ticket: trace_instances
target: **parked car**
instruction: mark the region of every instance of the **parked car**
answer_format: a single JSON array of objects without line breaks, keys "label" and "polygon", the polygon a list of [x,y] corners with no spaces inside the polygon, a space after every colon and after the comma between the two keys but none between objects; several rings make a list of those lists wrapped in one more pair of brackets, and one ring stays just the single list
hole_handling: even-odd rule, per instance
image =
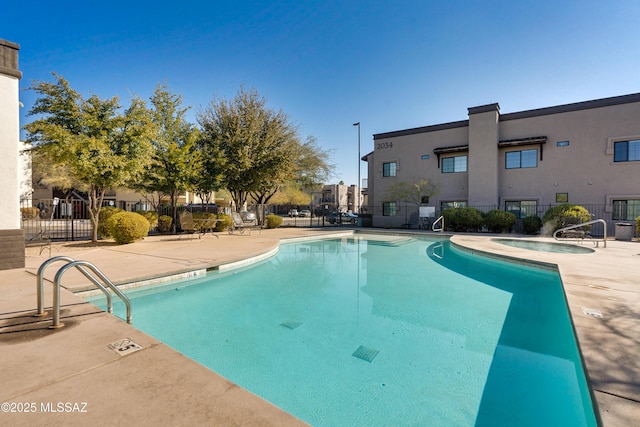
[{"label": "parked car", "polygon": [[330,224],[339,223],[348,223],[355,224],[357,220],[357,215],[347,212],[337,213],[339,212],[335,212],[328,215],[327,219]]},{"label": "parked car", "polygon": [[295,217],[299,216],[297,209],[291,209],[290,211],[289,209],[288,216],[291,217]]},{"label": "parked car", "polygon": [[300,210],[298,214],[299,217],[310,217],[311,215],[311,211],[309,210]]},{"label": "parked car", "polygon": [[240,214],[243,222],[255,222],[256,220],[256,214],[253,212],[245,211],[241,211]]}]

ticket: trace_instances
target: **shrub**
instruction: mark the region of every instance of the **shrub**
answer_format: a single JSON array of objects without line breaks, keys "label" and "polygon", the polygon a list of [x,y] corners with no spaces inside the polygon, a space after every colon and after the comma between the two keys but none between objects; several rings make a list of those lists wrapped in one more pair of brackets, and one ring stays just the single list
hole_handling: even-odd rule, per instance
[{"label": "shrub", "polygon": [[576,217],[582,222],[586,222],[591,220],[591,215],[587,209],[579,205],[567,204],[561,204],[548,209],[543,216],[542,221],[545,226],[550,228],[551,233],[561,228],[565,217]]},{"label": "shrub", "polygon": [[109,231],[110,234],[118,244],[122,244],[131,243],[148,235],[149,229],[149,223],[144,217],[133,212],[123,212],[112,214],[108,219]]},{"label": "shrub", "polygon": [[482,212],[477,209],[469,207],[459,207],[457,208],[451,208],[443,211],[446,230],[459,231],[477,231],[481,226],[483,222]]},{"label": "shrub", "polygon": [[640,233],[640,216],[638,217],[637,217],[635,221],[636,221],[636,230],[639,235]]},{"label": "shrub", "polygon": [[266,216],[265,220],[266,224],[266,228],[270,229],[279,227],[282,223],[283,221],[281,217],[274,214],[270,214]]},{"label": "shrub", "polygon": [[158,213],[155,211],[136,211],[137,214],[141,215],[146,218],[150,225],[151,230],[152,229],[156,229],[158,226]]},{"label": "shrub", "polygon": [[22,219],[33,219],[38,217],[41,210],[36,207],[26,207],[24,208],[20,208]]},{"label": "shrub", "polygon": [[157,231],[161,233],[169,233],[171,230],[173,219],[171,216],[165,215],[163,215],[157,218]]},{"label": "shrub", "polygon": [[[232,226],[233,222],[233,220],[231,216],[226,214],[217,214],[217,218],[222,221],[218,221],[216,225],[215,230],[219,232],[224,231],[228,229]],[[216,215],[214,214],[207,214],[210,215]]]},{"label": "shrub", "polygon": [[531,215],[523,218],[523,233],[530,235],[534,235],[538,233],[542,226],[542,220],[536,215]]},{"label": "shrub", "polygon": [[512,213],[500,210],[490,210],[484,217],[484,223],[487,228],[490,232],[500,233],[509,231],[515,225],[516,219],[515,215]]},{"label": "shrub", "polygon": [[101,237],[106,238],[111,237],[108,221],[111,216],[117,213],[124,212],[122,209],[110,206],[106,206],[101,208],[99,215],[98,229],[98,233]]}]

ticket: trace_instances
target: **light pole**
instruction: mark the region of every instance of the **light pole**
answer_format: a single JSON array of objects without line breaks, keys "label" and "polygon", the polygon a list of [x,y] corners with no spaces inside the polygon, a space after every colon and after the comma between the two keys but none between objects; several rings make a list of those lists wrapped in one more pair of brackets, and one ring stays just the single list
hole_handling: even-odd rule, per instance
[{"label": "light pole", "polygon": [[360,122],[358,122],[353,124],[353,126],[357,126],[358,130],[358,156],[357,171],[358,179],[356,187],[357,189],[357,194],[354,194],[354,200],[357,206],[357,212],[359,215],[360,205],[360,186],[360,156],[361,158],[360,151]]}]

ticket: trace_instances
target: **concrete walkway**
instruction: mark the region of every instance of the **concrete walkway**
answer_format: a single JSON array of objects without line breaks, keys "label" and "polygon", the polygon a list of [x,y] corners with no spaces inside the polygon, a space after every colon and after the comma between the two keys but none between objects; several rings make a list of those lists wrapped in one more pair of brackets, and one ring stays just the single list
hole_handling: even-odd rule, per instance
[{"label": "concrete walkway", "polygon": [[[0,413],[0,425],[129,425],[134,424],[181,425],[205,425],[292,426],[304,423],[111,315],[103,312],[73,293],[90,287],[83,276],[71,270],[63,277],[62,318],[64,329],[50,330],[51,317],[36,318],[36,271],[49,254],[39,254],[39,248],[29,248],[25,269],[0,271],[0,354],[0,402],[9,402]],[[597,248],[593,254],[572,255],[530,251],[501,245],[486,236],[456,235],[452,241],[471,250],[554,264],[559,268],[591,384],[605,426],[632,426],[640,417],[640,293],[638,283],[640,243],[608,241],[607,248]],[[281,238],[307,237],[349,231],[344,229],[288,229],[255,231],[246,235],[208,234],[201,238],[194,236],[155,236],[133,244],[119,246],[107,242],[94,246],[81,242],[54,245],[51,256],[64,255],[92,262],[114,282],[121,284],[192,272],[243,260],[276,251]],[[60,266],[55,264],[45,272],[45,306],[50,314],[53,276]],[[123,348],[125,338],[142,348],[124,355],[108,346],[116,342]],[[21,413],[5,413],[6,407]]]}]

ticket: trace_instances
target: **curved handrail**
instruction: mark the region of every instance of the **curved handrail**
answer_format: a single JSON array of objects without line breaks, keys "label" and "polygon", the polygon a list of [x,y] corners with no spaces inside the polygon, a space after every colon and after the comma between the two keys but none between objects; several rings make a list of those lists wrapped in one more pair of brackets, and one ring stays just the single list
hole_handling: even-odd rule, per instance
[{"label": "curved handrail", "polygon": [[556,230],[553,235],[554,239],[559,241],[561,240],[557,235],[572,229],[580,228],[584,226],[593,224],[598,223],[602,223],[604,226],[604,234],[603,243],[604,241],[603,247],[607,248],[606,247],[607,237],[607,224],[605,220],[601,219],[596,219],[598,220],[594,220],[578,224],[572,225]]},{"label": "curved handrail", "polygon": [[[60,286],[62,275],[71,268],[77,268],[82,272],[91,275],[82,267],[87,267],[103,281],[106,285],[110,287],[116,295],[122,299],[126,306],[127,318],[127,323],[132,324],[131,307],[130,301],[126,295],[119,289],[94,265],[87,261],[78,260],[70,262],[58,270],[55,276],[54,282],[53,305],[53,323],[51,328],[59,328],[63,326],[60,322]],[[96,279],[91,276],[92,283],[98,284],[98,287],[110,298],[108,290],[103,286],[98,283]]]},{"label": "curved handrail", "polygon": [[[444,230],[444,216],[442,215],[432,223],[432,231],[437,232],[443,232]],[[436,224],[440,222],[441,223],[441,227],[437,229],[436,228]]]},{"label": "curved handrail", "polygon": [[[44,272],[48,266],[57,261],[67,261],[67,263],[74,262],[74,259],[66,256],[56,256],[45,261],[39,268],[37,274],[37,311],[34,317],[42,317],[46,315],[44,311]],[[90,280],[105,293],[107,301],[108,313],[113,313],[112,307],[111,294],[82,266],[78,266],[78,270],[86,277]]]}]

